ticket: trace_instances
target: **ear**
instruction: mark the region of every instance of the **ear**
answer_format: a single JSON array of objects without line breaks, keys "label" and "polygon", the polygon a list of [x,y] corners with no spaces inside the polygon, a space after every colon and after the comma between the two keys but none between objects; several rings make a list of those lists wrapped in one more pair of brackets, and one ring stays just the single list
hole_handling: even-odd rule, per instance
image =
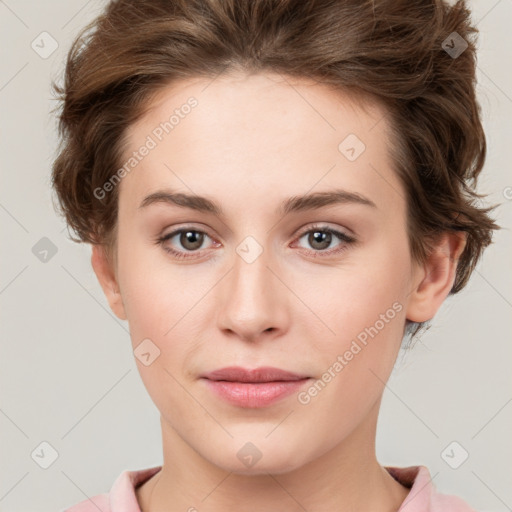
[{"label": "ear", "polygon": [[109,260],[106,252],[104,246],[100,245],[93,245],[92,248],[91,263],[95,273],[109,303],[111,309],[117,317],[123,320],[127,320],[125,310],[115,272]]},{"label": "ear", "polygon": [[406,309],[406,318],[414,322],[424,322],[432,319],[453,287],[458,261],[466,244],[467,232],[444,232],[436,242],[426,262],[421,266],[417,266],[414,279],[414,288],[410,294],[411,298]]}]

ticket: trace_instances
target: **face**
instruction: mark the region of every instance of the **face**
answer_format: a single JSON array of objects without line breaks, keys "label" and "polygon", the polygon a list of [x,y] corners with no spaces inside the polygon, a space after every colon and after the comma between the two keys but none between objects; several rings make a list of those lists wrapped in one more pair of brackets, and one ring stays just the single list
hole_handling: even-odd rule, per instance
[{"label": "face", "polygon": [[[378,407],[385,382],[391,371],[402,339],[406,317],[420,322],[416,294],[411,294],[425,274],[412,263],[407,238],[405,192],[393,170],[389,155],[388,126],[382,109],[368,103],[363,111],[349,96],[320,85],[267,73],[258,75],[225,75],[214,80],[196,79],[174,83],[157,95],[146,115],[128,130],[126,161],[138,150],[140,161],[121,179],[119,201],[116,277],[120,301],[110,300],[117,315],[128,320],[140,376],[161,414],[162,425],[208,461],[231,472],[285,472],[297,468],[347,441]],[[276,367],[306,378],[272,401],[235,403],[219,395],[202,375],[232,365],[245,368]],[[238,455],[242,448],[262,455],[255,467],[245,466]],[[199,195],[208,201],[187,202],[182,195],[173,200],[171,194]],[[172,129],[163,124],[174,114]],[[276,385],[265,388],[273,394]]]}]

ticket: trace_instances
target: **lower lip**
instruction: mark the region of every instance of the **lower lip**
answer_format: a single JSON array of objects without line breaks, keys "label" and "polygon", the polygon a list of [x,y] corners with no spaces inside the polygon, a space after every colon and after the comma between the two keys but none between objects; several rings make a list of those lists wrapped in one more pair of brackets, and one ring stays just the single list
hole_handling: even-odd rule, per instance
[{"label": "lower lip", "polygon": [[308,378],[292,381],[277,381],[262,383],[246,383],[240,382],[218,381],[204,379],[211,390],[222,398],[235,405],[248,408],[256,408],[268,406],[298,391],[309,379]]}]

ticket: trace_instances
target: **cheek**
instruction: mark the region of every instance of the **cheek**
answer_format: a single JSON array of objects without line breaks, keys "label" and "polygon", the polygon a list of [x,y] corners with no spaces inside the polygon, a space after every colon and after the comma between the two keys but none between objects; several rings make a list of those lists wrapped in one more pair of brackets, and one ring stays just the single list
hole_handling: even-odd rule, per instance
[{"label": "cheek", "polygon": [[185,312],[184,307],[191,302],[195,280],[186,281],[183,274],[178,267],[170,265],[162,255],[163,250],[152,245],[147,241],[131,239],[129,233],[123,233],[120,229],[118,262],[120,285],[126,313],[129,322],[134,344],[142,337],[161,339]]},{"label": "cheek", "polygon": [[[187,286],[187,281],[180,275],[163,268],[150,267],[150,272],[143,264],[143,259],[133,258],[130,266],[126,260],[126,270],[130,277],[125,279],[124,298],[130,329],[131,342],[140,376],[151,398],[159,410],[171,412],[180,402],[183,391],[179,383],[183,382],[183,372],[190,353],[194,351],[193,334],[190,323],[194,313],[193,306],[200,296],[198,290],[194,295]],[[137,355],[149,351],[152,359],[148,365]]]},{"label": "cheek", "polygon": [[318,304],[322,304],[323,317],[334,332],[317,338],[315,347],[323,363],[323,373],[318,376],[320,381],[312,392],[312,396],[303,396],[305,402],[311,399],[311,406],[316,409],[315,414],[320,414],[329,409],[329,417],[323,420],[328,423],[332,421],[340,427],[350,430],[358,418],[363,417],[381,396],[383,387],[393,368],[402,339],[405,320],[405,303],[408,292],[407,285],[407,274],[410,262],[406,244],[397,240],[395,244],[376,244],[372,251],[362,251],[356,263],[348,269],[334,273],[324,289],[325,293],[316,293]]},{"label": "cheek", "polygon": [[179,374],[186,373],[189,359],[193,361],[197,346],[197,340],[205,339],[203,328],[212,326],[204,319],[207,318],[208,290],[214,286],[218,277],[206,269],[202,271],[194,270],[194,266],[182,267],[172,265],[164,260],[156,263],[151,254],[133,251],[125,256],[123,263],[124,279],[122,289],[126,312],[130,328],[130,335],[133,349],[137,355],[137,347],[148,340],[156,346],[155,350],[159,355],[151,365],[147,367],[137,361],[141,376],[150,394],[157,397],[164,388],[168,390],[176,384],[171,375],[181,380]]},{"label": "cheek", "polygon": [[322,296],[326,308],[325,319],[336,333],[316,338],[315,355],[322,364],[317,365],[320,373],[316,376],[318,380],[308,389],[299,402],[309,409],[308,414],[317,418],[319,423],[323,424],[327,432],[350,432],[361,419],[365,417],[382,395],[384,384],[388,379],[394,365],[402,339],[405,320],[404,288],[391,279],[385,279],[377,285],[368,275],[366,280],[353,278],[344,282],[348,285],[343,291]]},{"label": "cheek", "polygon": [[342,349],[358,336],[364,341],[365,335],[369,329],[376,325],[382,336],[391,339],[401,338],[405,316],[404,311],[409,289],[410,260],[407,245],[402,239],[386,243],[376,243],[366,249],[359,251],[344,264],[330,270],[321,277],[316,276],[300,289],[297,294],[308,297],[308,303],[318,316],[329,329],[324,328],[325,336],[317,340],[318,346],[329,352]]},{"label": "cheek", "polygon": [[376,377],[370,370],[385,381],[393,367],[402,340],[405,321],[405,310],[403,292],[399,287],[395,288],[388,282],[388,286],[363,286],[359,288],[355,285],[344,293],[321,297],[325,304],[323,319],[330,328],[331,332],[324,329],[325,335],[315,337],[313,350],[322,364],[317,366],[322,373],[321,380],[329,381],[331,375],[336,375],[334,388],[338,388],[345,400],[352,402],[352,399],[368,392],[372,396],[371,388],[376,392],[381,387]]}]

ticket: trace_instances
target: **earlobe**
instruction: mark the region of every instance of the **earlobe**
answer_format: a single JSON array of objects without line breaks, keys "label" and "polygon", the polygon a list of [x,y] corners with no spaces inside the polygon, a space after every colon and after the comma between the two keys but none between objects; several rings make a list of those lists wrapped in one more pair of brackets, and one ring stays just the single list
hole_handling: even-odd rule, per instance
[{"label": "earlobe", "polygon": [[114,270],[107,256],[105,249],[102,245],[92,245],[91,263],[94,271],[106,297],[110,306],[111,310],[115,313],[117,317],[123,320],[127,320],[127,318],[119,287]]},{"label": "earlobe", "polygon": [[432,319],[452,289],[455,280],[457,265],[466,244],[466,232],[447,232],[441,236],[422,267],[417,267],[418,271],[414,277],[414,287],[411,293],[406,313],[406,318],[414,322],[424,322]]}]

